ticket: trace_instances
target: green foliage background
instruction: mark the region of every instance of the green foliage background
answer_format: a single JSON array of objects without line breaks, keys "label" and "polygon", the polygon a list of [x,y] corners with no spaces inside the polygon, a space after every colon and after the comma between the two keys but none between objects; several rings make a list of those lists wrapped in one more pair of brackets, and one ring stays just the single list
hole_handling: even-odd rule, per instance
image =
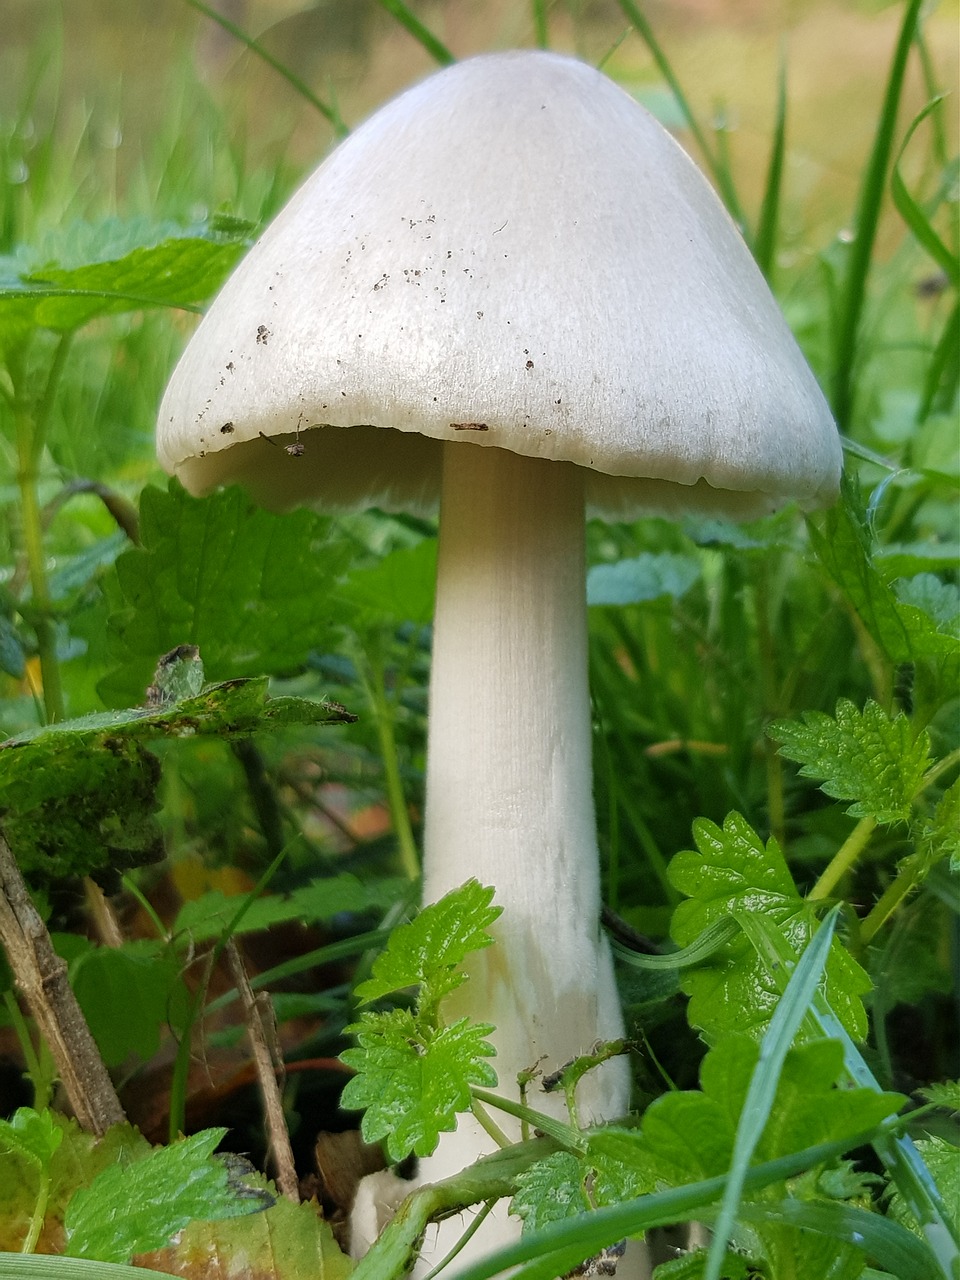
[{"label": "green foliage background", "polygon": [[[462,955],[482,942],[490,902],[470,902],[476,936],[459,936],[461,902],[442,923],[453,957],[428,936],[402,960],[407,933],[374,959],[415,899],[435,546],[433,525],[371,512],[334,521],[320,513],[263,514],[237,490],[196,501],[156,473],[152,422],[164,383],[196,315],[323,147],[378,100],[378,73],[363,50],[385,38],[407,41],[411,76],[449,58],[435,7],[368,2],[337,25],[323,4],[309,10],[339,61],[343,102],[326,74],[284,81],[278,123],[250,111],[263,80],[297,64],[283,23],[243,58],[250,98],[199,74],[180,47],[153,110],[130,109],[138,151],[110,176],[104,149],[67,102],[65,29],[52,25],[1,93],[0,157],[10,178],[0,199],[0,739],[0,824],[37,892],[107,1062],[137,1080],[174,1034],[181,1039],[170,1097],[170,1134],[184,1123],[190,1031],[236,996],[210,1001],[187,975],[192,948],[304,919],[327,930],[260,972],[282,1024],[312,1018],[293,1056],[334,1056],[356,1035],[347,1101],[365,1109],[363,1128],[396,1158],[425,1150],[492,1079],[482,1026],[445,1025],[439,1007]],[[960,331],[955,120],[942,92],[957,88],[913,2],[896,6],[860,168],[827,213],[805,207],[790,163],[797,118],[787,58],[761,152],[696,100],[634,0],[591,7],[531,3],[516,42],[586,51],[682,132],[739,222],[830,398],[845,441],[847,476],[840,504],[807,520],[793,509],[744,527],[698,518],[588,527],[595,787],[607,904],[656,948],[696,953],[686,968],[621,966],[643,1126],[561,1143],[515,1182],[515,1207],[557,1268],[565,1222],[584,1212],[723,1175],[735,1153],[739,1107],[784,990],[772,974],[812,945],[824,906],[842,907],[824,967],[826,1005],[783,1059],[775,1110],[784,1122],[754,1135],[762,1162],[881,1125],[900,1098],[958,1074],[955,995],[960,855],[958,422]],[[836,1158],[742,1208],[729,1275],[749,1256],[770,1280],[794,1274],[866,1275],[863,1251],[848,1248],[852,1217],[823,1230],[824,1199],[892,1226],[911,1220],[893,1153],[877,1154],[897,1190],[892,1199]],[[116,950],[99,945],[74,909],[80,877],[91,872],[147,916],[149,933]],[[143,707],[159,657],[179,645],[199,645],[208,684]],[[51,1064],[33,1047],[4,973],[6,1024],[38,1108],[52,1097]],[[948,1196],[954,1193],[944,1097],[917,1146]],[[291,1092],[289,1110],[309,1138],[333,1113],[330,1087]],[[875,1086],[854,1075],[843,1102],[844,1035],[863,1046]],[[276,990],[319,964],[343,965],[322,988]],[[420,998],[386,1013],[356,1007],[413,984]],[[696,1140],[683,1168],[668,1136],[681,1116]],[[212,875],[236,871],[249,896],[224,896]],[[917,1259],[896,1234],[873,1246],[900,1250],[906,1275]],[[704,1274],[702,1257],[662,1276]],[[114,1009],[135,1001],[136,1013],[119,1026]]]}]

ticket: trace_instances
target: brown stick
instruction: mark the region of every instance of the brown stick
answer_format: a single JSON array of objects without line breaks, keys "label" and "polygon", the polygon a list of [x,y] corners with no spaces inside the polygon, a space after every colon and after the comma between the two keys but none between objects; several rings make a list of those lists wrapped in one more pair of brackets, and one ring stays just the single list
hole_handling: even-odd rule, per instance
[{"label": "brown stick", "polygon": [[300,1203],[299,1187],[289,1135],[282,1109],[282,1099],[268,1037],[268,1024],[270,1032],[269,1041],[276,1042],[275,1030],[272,1025],[273,1010],[265,993],[256,996],[251,988],[236,943],[231,939],[225,948],[233,980],[240,996],[260,1088],[264,1103],[268,1144],[273,1162],[277,1187],[285,1197],[296,1204]]},{"label": "brown stick", "polygon": [[124,1122],[125,1116],[110,1077],[75,996],[69,984],[66,964],[53,948],[46,926],[33,904],[10,847],[0,833],[0,941],[4,946],[16,983],[51,1052],[71,1106],[81,1127],[100,1137],[113,1125]]}]

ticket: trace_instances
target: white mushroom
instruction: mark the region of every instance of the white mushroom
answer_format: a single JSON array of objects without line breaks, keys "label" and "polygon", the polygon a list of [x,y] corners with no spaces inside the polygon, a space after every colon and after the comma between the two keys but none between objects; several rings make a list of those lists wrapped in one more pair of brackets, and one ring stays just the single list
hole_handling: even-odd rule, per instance
[{"label": "white mushroom", "polygon": [[[734,225],[693,163],[647,112],[597,70],[543,51],[482,56],[441,71],[382,108],[335,151],[289,203],[226,285],[186,350],[162,402],[158,436],[159,458],[193,493],[238,480],[269,506],[431,508],[441,496],[439,567],[430,702],[424,868],[427,901],[472,876],[497,889],[499,945],[478,955],[456,1011],[494,1022],[500,1090],[512,1092],[517,1071],[543,1059],[554,1066],[623,1030],[610,961],[599,931],[599,868],[592,806],[584,569],[585,510],[623,519],[645,510],[758,516],[794,499],[809,507],[833,500],[842,463],[837,432],[820,391]],[[580,1106],[587,1121],[615,1117],[629,1105],[627,1066],[612,1061],[583,1081]],[[425,1166],[431,1178],[455,1170],[490,1148],[489,1139],[468,1119]],[[300,441],[294,457],[275,445]]]}]

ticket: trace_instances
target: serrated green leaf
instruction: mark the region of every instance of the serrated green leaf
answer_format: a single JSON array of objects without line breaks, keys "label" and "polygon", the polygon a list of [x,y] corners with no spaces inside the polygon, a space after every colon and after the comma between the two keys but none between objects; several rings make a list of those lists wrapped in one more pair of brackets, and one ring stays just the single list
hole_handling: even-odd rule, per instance
[{"label": "serrated green leaf", "polygon": [[[346,1280],[355,1266],[339,1249],[329,1223],[320,1216],[315,1202],[295,1205],[284,1197],[277,1197],[273,1205],[262,1212],[251,1212],[242,1217],[217,1222],[193,1221],[178,1233],[175,1244],[136,1258],[139,1264],[150,1269],[140,1273],[146,1276],[157,1270],[183,1276],[256,1277],[272,1280]],[[256,1179],[256,1185],[269,1186],[264,1179]]]},{"label": "serrated green leaf", "polygon": [[342,1060],[358,1072],[342,1092],[341,1105],[348,1109],[364,1109],[361,1131],[366,1142],[386,1141],[391,1158],[399,1161],[411,1153],[426,1157],[436,1149],[440,1134],[456,1128],[456,1114],[471,1107],[470,1086],[495,1087],[497,1074],[485,1059],[495,1055],[493,1047],[484,1039],[494,1029],[486,1024],[471,1024],[466,1018],[426,1034],[410,1010],[397,1009],[384,1013],[366,1013],[348,1031],[356,1035],[359,1047],[342,1053]]},{"label": "serrated green leaf", "polygon": [[931,816],[920,824],[917,833],[917,852],[929,865],[946,857],[954,864],[960,859],[960,777],[946,790],[937,803]]},{"label": "serrated green leaf", "polygon": [[931,573],[922,573],[909,578],[900,578],[893,585],[898,599],[903,604],[922,610],[930,616],[938,627],[946,632],[955,633],[960,612],[960,588],[954,583],[945,583]]},{"label": "serrated green leaf", "polygon": [[585,1168],[583,1163],[571,1153],[556,1152],[533,1165],[518,1176],[516,1192],[511,1202],[510,1212],[522,1218],[524,1231],[538,1230],[552,1222],[575,1216],[592,1207],[584,1189]]},{"label": "serrated green leaf", "polygon": [[920,657],[943,657],[957,652],[958,643],[955,637],[941,633],[936,622],[925,610],[898,600],[894,592],[881,577],[874,562],[874,555],[864,518],[857,508],[849,491],[845,487],[841,502],[825,514],[823,531],[811,524],[809,528],[811,541],[824,567],[847,597],[871,635],[894,663],[911,662]]},{"label": "serrated green leaf", "polygon": [[874,700],[868,700],[861,714],[849,700],[839,700],[834,717],[813,710],[803,713],[803,724],[783,719],[768,726],[769,735],[781,744],[781,754],[802,764],[800,775],[821,779],[821,790],[833,798],[853,801],[846,811],[856,817],[872,817],[883,824],[907,820],[925,771],[930,765],[930,741],[925,730],[916,735],[907,717],[901,713],[892,719]]},{"label": "serrated green leaf", "polygon": [[[316,879],[287,896],[264,895],[252,902],[235,928],[236,935],[261,931],[274,925],[290,921],[312,922],[329,920],[342,913],[355,914],[385,909],[396,901],[409,886],[408,880],[386,879],[364,883],[348,872],[335,876]],[[173,929],[174,934],[186,934],[195,944],[220,936],[233,920],[243,899],[242,895],[228,895],[214,889],[186,903],[178,912]]]},{"label": "serrated green leaf", "polygon": [[127,1165],[115,1164],[101,1171],[89,1186],[78,1190],[69,1204],[64,1220],[67,1236],[66,1256],[121,1263],[129,1262],[131,1256],[161,1247],[193,1219],[212,1220],[243,1215],[254,1207],[229,1186],[227,1165],[211,1156],[226,1130],[206,1130],[167,1147],[157,1148],[144,1158]]},{"label": "serrated green leaf", "polygon": [[[776,840],[771,838],[765,845],[740,814],[730,813],[721,828],[703,818],[694,823],[696,850],[676,854],[669,867],[669,879],[689,900],[680,904],[674,914],[670,932],[679,946],[688,945],[722,917],[752,912],[774,922],[796,958],[800,956],[818,927],[814,907],[800,898]],[[744,938],[732,940],[703,967],[684,971],[680,985],[691,996],[687,1014],[692,1024],[701,1028],[710,1042],[729,1030],[761,1036],[780,998],[780,989],[751,945]],[[867,1025],[861,997],[870,988],[869,977],[835,938],[826,965],[826,997],[854,1040],[863,1040]]]},{"label": "serrated green leaf", "polygon": [[31,1108],[24,1107],[15,1111],[9,1121],[0,1120],[0,1151],[6,1151],[23,1156],[43,1167],[48,1166],[63,1139],[63,1130],[55,1123],[53,1115],[49,1111],[38,1112]]},{"label": "serrated green leaf", "polygon": [[[63,1215],[77,1188],[90,1183],[103,1168],[119,1163],[126,1164],[150,1152],[150,1148],[145,1139],[128,1125],[114,1126],[100,1140],[80,1130],[76,1122],[54,1112],[41,1112],[51,1126],[63,1135],[49,1161],[49,1190],[43,1227],[38,1246],[45,1251],[60,1252],[63,1246]],[[35,1212],[38,1187],[36,1163],[13,1148],[0,1148],[0,1250],[19,1252]]]},{"label": "serrated green leaf", "polygon": [[87,224],[73,227],[55,248],[56,256],[43,259],[34,251],[32,263],[23,253],[0,264],[0,346],[9,344],[25,331],[38,326],[66,333],[97,317],[159,306],[193,309],[215,293],[243,253],[250,228],[244,223],[230,231],[211,224],[187,229],[111,219],[95,226]]},{"label": "serrated green leaf", "polygon": [[960,1081],[948,1081],[933,1084],[920,1090],[921,1095],[928,1101],[938,1106],[960,1113]]},{"label": "serrated green leaf", "polygon": [[492,939],[487,930],[501,913],[501,908],[491,905],[495,890],[471,879],[436,902],[424,907],[413,921],[394,930],[387,947],[374,962],[371,978],[357,986],[356,994],[364,1004],[409,987],[422,987],[421,1004],[434,1004],[467,979],[459,967],[470,952],[490,946]]},{"label": "serrated green leaf", "polygon": [[680,599],[700,577],[700,564],[694,557],[668,553],[642,553],[634,558],[621,560],[612,564],[601,564],[591,567],[587,576],[587,600],[589,605],[625,605],[665,598]]},{"label": "serrated green leaf", "polygon": [[110,865],[115,871],[163,856],[161,834],[154,817],[159,801],[160,763],[144,746],[142,741],[160,737],[243,736],[289,724],[323,724],[352,718],[338,706],[303,699],[267,698],[267,677],[211,685],[197,696],[159,708],[134,707],[118,712],[97,713],[27,731],[0,745],[0,808],[7,836],[25,874],[45,880],[85,874]]},{"label": "serrated green leaf", "polygon": [[213,679],[288,673],[301,667],[310,652],[330,645],[338,619],[322,606],[345,562],[344,544],[333,539],[331,521],[305,509],[278,516],[257,509],[240,489],[230,489],[200,500],[189,497],[174,480],[165,491],[148,487],[141,496],[141,548],[130,549],[116,561],[114,585],[107,587],[117,607],[109,620],[108,644],[117,668],[100,683],[101,694],[110,706],[139,703],[159,655],[186,643],[199,647],[207,673]]}]

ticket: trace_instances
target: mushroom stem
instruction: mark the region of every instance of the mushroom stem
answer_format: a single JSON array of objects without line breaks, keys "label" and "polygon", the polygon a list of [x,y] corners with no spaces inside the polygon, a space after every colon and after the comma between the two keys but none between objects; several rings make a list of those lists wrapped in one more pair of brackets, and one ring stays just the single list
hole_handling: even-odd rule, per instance
[{"label": "mushroom stem", "polygon": [[[599,865],[593,810],[585,584],[585,520],[583,471],[576,466],[458,442],[445,445],[436,610],[431,678],[424,867],[426,901],[432,901],[471,876],[494,886],[504,913],[494,928],[497,945],[472,957],[469,982],[452,997],[452,1013],[494,1023],[500,1093],[517,1097],[516,1073],[543,1060],[547,1071],[623,1031],[609,954],[600,933]],[[586,1076],[579,1095],[580,1112],[588,1122],[623,1114],[629,1101],[626,1063],[619,1059]],[[457,1134],[446,1138],[424,1172],[431,1179],[463,1167],[493,1146],[470,1117],[462,1117]],[[531,1105],[563,1115],[562,1098],[536,1093]],[[519,1138],[519,1126],[504,1116],[507,1134]]]}]

